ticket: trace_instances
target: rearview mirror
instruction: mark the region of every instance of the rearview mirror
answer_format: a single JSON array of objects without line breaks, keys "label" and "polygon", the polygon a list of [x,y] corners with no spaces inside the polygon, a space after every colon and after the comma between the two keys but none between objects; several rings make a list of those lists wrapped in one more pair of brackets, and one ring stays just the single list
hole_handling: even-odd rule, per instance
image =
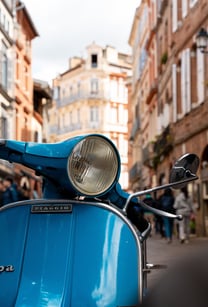
[{"label": "rearview mirror", "polygon": [[[193,154],[186,154],[181,157],[181,158],[177,160],[172,169],[170,173],[169,181],[170,183],[179,182],[183,180],[184,180],[196,177],[196,173],[198,169],[199,165],[199,159],[197,155]],[[180,189],[184,187],[187,183],[188,182],[184,182],[173,186],[174,189]]]}]

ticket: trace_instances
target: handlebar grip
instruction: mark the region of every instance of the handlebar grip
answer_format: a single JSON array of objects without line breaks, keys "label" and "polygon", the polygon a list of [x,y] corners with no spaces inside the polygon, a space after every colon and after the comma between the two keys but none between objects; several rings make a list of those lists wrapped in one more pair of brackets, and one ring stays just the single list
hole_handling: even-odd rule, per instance
[{"label": "handlebar grip", "polygon": [[183,216],[181,215],[176,215],[176,219],[180,221],[183,220]]}]

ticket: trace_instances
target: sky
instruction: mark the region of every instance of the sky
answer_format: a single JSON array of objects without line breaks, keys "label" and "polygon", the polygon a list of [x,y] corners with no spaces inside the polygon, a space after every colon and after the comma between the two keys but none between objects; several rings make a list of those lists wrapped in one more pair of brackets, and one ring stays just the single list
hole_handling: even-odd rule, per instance
[{"label": "sky", "polygon": [[128,42],[136,9],[139,6],[140,0],[57,0],[23,0],[37,31],[39,36],[32,40],[32,76],[36,79],[44,80],[51,84],[53,79],[59,74],[67,70],[69,58],[75,56],[84,57],[87,46],[94,42],[103,47],[107,45],[115,47],[118,51],[123,52],[130,53],[131,49]]}]

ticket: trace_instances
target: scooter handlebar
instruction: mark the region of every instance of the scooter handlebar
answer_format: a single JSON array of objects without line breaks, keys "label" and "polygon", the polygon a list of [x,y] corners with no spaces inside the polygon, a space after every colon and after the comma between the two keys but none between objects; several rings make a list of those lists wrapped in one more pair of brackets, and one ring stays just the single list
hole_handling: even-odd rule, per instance
[{"label": "scooter handlebar", "polygon": [[67,171],[67,165],[68,157],[72,147],[71,143],[66,141],[58,143],[49,144],[45,143],[24,142],[12,140],[0,140],[0,159],[5,160],[23,165],[32,169],[39,175],[43,176],[48,179],[54,184],[67,189],[70,190],[70,189]]}]

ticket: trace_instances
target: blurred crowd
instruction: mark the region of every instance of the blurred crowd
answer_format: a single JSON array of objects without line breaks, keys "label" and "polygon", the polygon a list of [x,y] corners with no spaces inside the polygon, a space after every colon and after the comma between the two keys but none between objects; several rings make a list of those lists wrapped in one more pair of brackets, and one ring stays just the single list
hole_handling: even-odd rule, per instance
[{"label": "blurred crowd", "polygon": [[11,203],[23,200],[26,200],[30,198],[29,196],[29,192],[27,188],[23,186],[23,187],[18,186],[14,181],[12,177],[11,177],[8,176],[1,180],[0,181],[0,207],[5,205]]},{"label": "blurred crowd", "polygon": [[197,206],[193,202],[191,198],[188,193],[187,186],[181,189],[177,195],[174,195],[172,189],[168,188],[161,194],[159,198],[155,198],[150,194],[146,194],[145,198],[143,198],[143,202],[154,208],[173,214],[181,215],[184,219],[179,220],[168,217],[161,216],[157,214],[154,214],[150,211],[144,209],[144,216],[146,220],[151,223],[152,229],[152,233],[154,232],[161,235],[161,237],[166,239],[169,245],[172,241],[174,234],[179,239],[181,244],[185,243],[189,243],[191,233],[194,234],[196,225],[195,217]]}]

